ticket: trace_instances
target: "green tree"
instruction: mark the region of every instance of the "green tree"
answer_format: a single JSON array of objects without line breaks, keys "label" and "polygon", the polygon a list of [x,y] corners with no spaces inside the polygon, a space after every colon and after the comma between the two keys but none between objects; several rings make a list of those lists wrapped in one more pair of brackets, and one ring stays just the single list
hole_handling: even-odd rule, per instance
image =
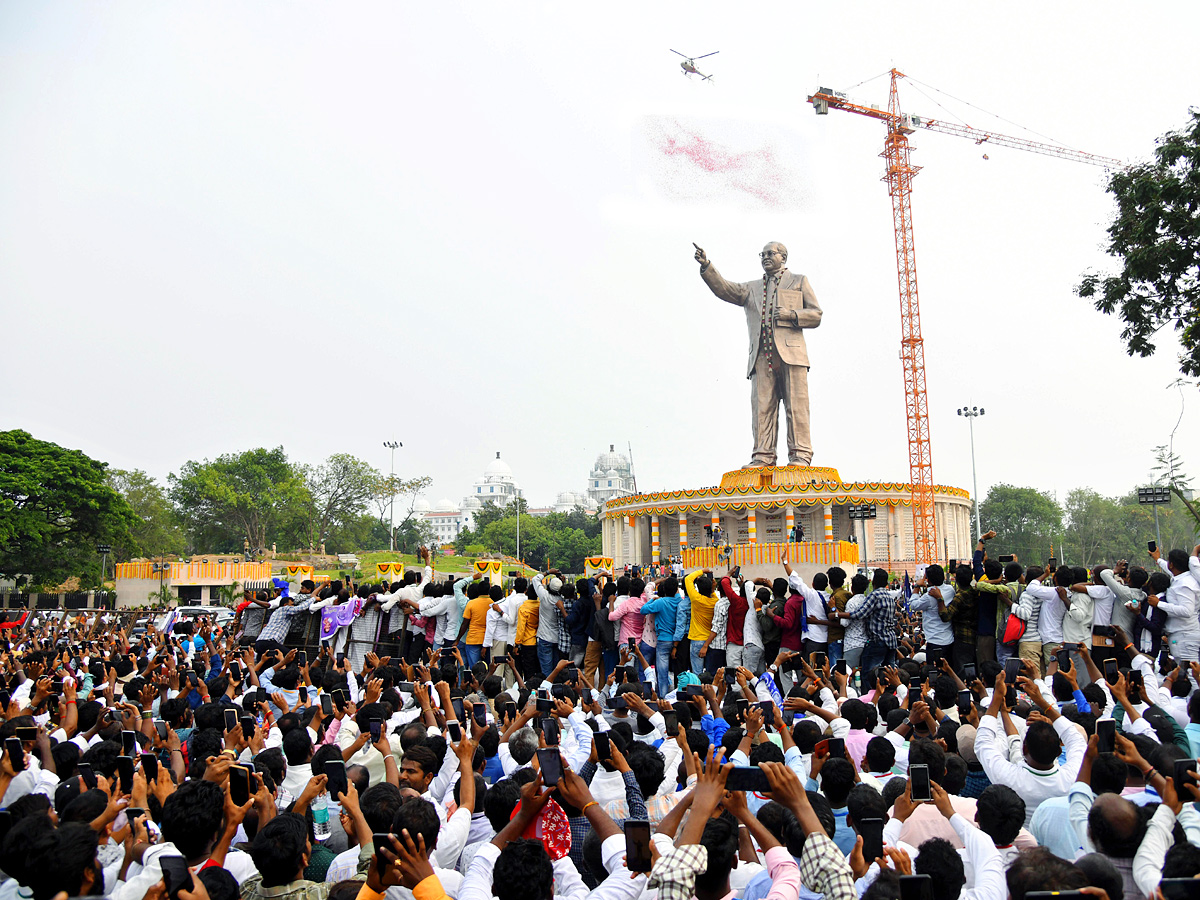
[{"label": "green tree", "polygon": [[1068,493],[1065,504],[1066,524],[1063,543],[1064,562],[1090,567],[1102,562],[1113,562],[1112,554],[1122,543],[1122,521],[1123,511],[1118,501],[1104,497],[1090,488],[1077,488]]},{"label": "green tree", "polygon": [[381,528],[374,514],[364,513],[333,525],[324,539],[327,552],[333,554],[377,550],[388,546],[388,534],[386,526]]},{"label": "green tree", "polygon": [[172,556],[183,554],[186,550],[186,540],[172,505],[165,492],[156,480],[143,471],[112,469],[107,474],[107,482],[127,503],[138,519],[130,530],[132,541],[127,544],[113,543],[113,561],[126,561],[138,554],[156,555],[163,553]]},{"label": "green tree", "polygon": [[1159,138],[1153,160],[1111,174],[1107,189],[1116,199],[1117,213],[1108,228],[1108,253],[1122,261],[1121,273],[1114,275],[1086,274],[1076,291],[1081,297],[1093,299],[1095,308],[1107,314],[1119,313],[1124,325],[1122,333],[1129,354],[1146,357],[1155,353],[1157,332],[1169,324],[1178,333],[1181,344],[1180,370],[1187,375],[1200,375],[1200,230],[1196,227],[1200,198],[1200,111],[1191,110],[1189,126]]},{"label": "green tree", "polygon": [[1182,461],[1169,445],[1161,445],[1155,448],[1156,464],[1153,469],[1154,483],[1169,486],[1172,492],[1182,503],[1193,522],[1194,529],[1200,535],[1200,511],[1192,500],[1191,478],[1186,474]]},{"label": "green tree", "polygon": [[1020,487],[1004,484],[992,486],[980,507],[980,515],[985,529],[994,529],[998,536],[990,549],[991,554],[1014,553],[1024,565],[1044,561],[1061,542],[1063,511],[1052,497],[1031,487]]},{"label": "green tree", "polygon": [[211,461],[188,461],[177,474],[169,475],[169,494],[195,547],[204,552],[238,552],[246,540],[254,553],[262,553],[272,541],[286,536],[284,526],[295,519],[311,502],[302,474],[288,459],[282,447],[269,450],[261,448],[221,456]]},{"label": "green tree", "polygon": [[98,543],[134,546],[131,530],[138,520],[128,504],[106,481],[106,465],[79,452],[36,439],[23,430],[0,432],[0,576],[15,579],[18,585],[53,585],[77,575],[86,586],[97,583],[100,573],[100,557],[95,550]]},{"label": "green tree", "polygon": [[[417,499],[432,483],[431,476],[421,476],[405,479],[392,475],[379,478],[371,497],[385,535],[381,546],[388,546],[392,525],[393,508],[398,508],[401,518],[395,524],[394,530],[396,547],[409,546],[409,542],[421,534],[432,533],[432,529],[421,528],[428,523],[416,522],[415,504]],[[413,544],[413,550],[419,545]]]},{"label": "green tree", "polygon": [[[520,515],[520,557],[533,567],[543,568],[548,564],[565,572],[582,573],[584,557],[599,554],[601,547],[600,523],[580,507],[567,513],[551,513],[545,516]],[[517,516],[515,503],[502,507],[486,502],[476,517],[476,530],[460,535],[459,543],[464,547],[478,545],[486,550],[512,556],[517,556]]]},{"label": "green tree", "polygon": [[387,480],[374,467],[352,455],[339,453],[333,455],[320,466],[302,468],[308,501],[305,506],[301,525],[305,545],[314,547],[323,542],[334,543],[328,539],[336,529],[344,529],[358,520],[366,511],[369,502],[380,489],[380,483]]}]

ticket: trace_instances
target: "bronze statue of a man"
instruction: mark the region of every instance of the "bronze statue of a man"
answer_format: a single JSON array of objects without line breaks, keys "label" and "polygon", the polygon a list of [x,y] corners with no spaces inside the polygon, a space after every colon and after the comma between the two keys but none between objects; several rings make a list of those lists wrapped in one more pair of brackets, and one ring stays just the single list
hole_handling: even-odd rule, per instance
[{"label": "bronze statue of a man", "polygon": [[702,278],[716,296],[725,301],[744,308],[749,334],[749,352],[747,377],[751,382],[751,405],[755,452],[747,466],[776,465],[778,408],[781,401],[786,415],[789,465],[810,465],[812,457],[807,376],[809,363],[803,330],[820,326],[822,312],[807,277],[786,269],[787,251],[782,243],[767,243],[760,255],[764,275],[762,279],[744,283],[732,283],[722,277],[700,248],[694,244]]}]

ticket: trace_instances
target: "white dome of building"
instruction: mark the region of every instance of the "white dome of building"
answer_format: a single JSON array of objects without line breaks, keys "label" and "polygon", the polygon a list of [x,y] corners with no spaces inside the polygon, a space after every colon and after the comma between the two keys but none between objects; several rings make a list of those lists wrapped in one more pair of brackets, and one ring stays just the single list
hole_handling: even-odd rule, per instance
[{"label": "white dome of building", "polygon": [[470,528],[472,520],[470,513],[481,508],[484,504],[490,502],[500,506],[505,506],[522,494],[519,485],[513,476],[511,468],[502,460],[498,451],[495,458],[489,462],[481,478],[475,481],[469,493],[459,506],[466,514],[464,519]]},{"label": "white dome of building", "polygon": [[419,496],[415,501],[412,508],[414,513],[424,513],[430,511],[430,504],[423,496]]},{"label": "white dome of building", "polygon": [[610,445],[609,452],[600,454],[597,459],[593,469],[606,471],[614,469],[620,472],[628,472],[631,468],[629,460],[624,454],[616,452],[614,445]]},{"label": "white dome of building", "polygon": [[594,508],[594,502],[587,495],[569,491],[563,491],[558,494],[554,507],[554,511],[559,512],[570,512],[578,506],[587,509],[590,505]]},{"label": "white dome of building", "polygon": [[631,461],[627,456],[615,451],[615,446],[610,444],[609,451],[598,456],[588,478],[586,494],[595,504],[599,505],[612,498],[631,495],[634,491],[634,481]]},{"label": "white dome of building", "polygon": [[444,498],[439,500],[434,508],[434,512],[457,512],[458,508],[456,504],[448,498]]},{"label": "white dome of building", "polygon": [[501,459],[498,451],[495,457],[489,464],[485,470],[484,474],[485,478],[492,477],[504,480],[512,480],[512,471],[508,464]]}]

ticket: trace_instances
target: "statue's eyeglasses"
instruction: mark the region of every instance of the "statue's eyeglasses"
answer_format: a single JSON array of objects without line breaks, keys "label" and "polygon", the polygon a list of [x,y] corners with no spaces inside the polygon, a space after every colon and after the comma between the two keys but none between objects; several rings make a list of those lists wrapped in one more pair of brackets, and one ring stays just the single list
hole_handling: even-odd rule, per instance
[{"label": "statue's eyeglasses", "polygon": [[759,254],[760,259],[764,259],[773,256],[778,256],[782,257],[782,253],[778,251],[764,251]]}]

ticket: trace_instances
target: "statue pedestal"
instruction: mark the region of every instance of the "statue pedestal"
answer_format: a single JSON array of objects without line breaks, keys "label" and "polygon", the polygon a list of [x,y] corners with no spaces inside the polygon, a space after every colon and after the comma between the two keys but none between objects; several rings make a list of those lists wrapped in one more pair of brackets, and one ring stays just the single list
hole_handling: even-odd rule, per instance
[{"label": "statue pedestal", "polygon": [[[837,468],[806,466],[743,467],[723,474],[718,485],[613,498],[604,504],[603,553],[619,568],[681,557],[685,568],[705,567],[722,573],[730,565],[740,565],[749,577],[776,577],[782,574],[780,559],[786,554],[791,564],[806,577],[838,564],[850,574],[862,566],[887,568],[895,572],[915,570],[910,484],[889,482],[843,482]],[[952,487],[934,486],[937,543],[948,559],[970,556],[971,500],[966,490]],[[850,520],[848,506],[874,504],[879,508],[876,520]],[[806,540],[797,543],[790,540],[792,524],[801,523]],[[711,527],[720,525],[719,549],[712,547]]]}]

